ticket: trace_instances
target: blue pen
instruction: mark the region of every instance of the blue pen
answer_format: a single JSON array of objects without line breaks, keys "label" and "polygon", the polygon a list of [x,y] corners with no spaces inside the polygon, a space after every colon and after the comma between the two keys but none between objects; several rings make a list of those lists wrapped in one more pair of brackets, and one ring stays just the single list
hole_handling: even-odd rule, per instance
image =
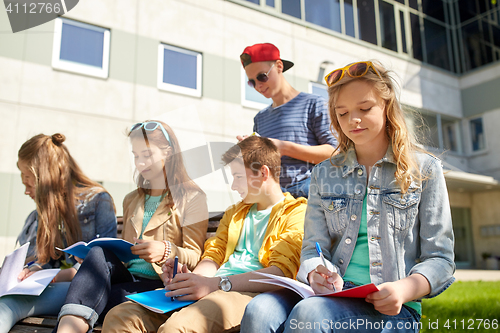
[{"label": "blue pen", "polygon": [[[322,250],[319,243],[317,241],[315,245],[316,246],[316,250],[318,254],[322,260],[324,267],[328,269],[328,267],[326,263],[326,261],[322,252]],[[336,293],[336,290],[335,285],[331,285],[333,286],[333,289]]]},{"label": "blue pen", "polygon": [[28,263],[22,268],[28,268],[32,266],[35,262],[36,261],[32,261]]},{"label": "blue pen", "polygon": [[[174,263],[173,279],[174,278],[175,278],[177,272],[178,266],[178,256],[175,256]],[[171,301],[174,301],[175,299],[175,297],[171,297]]]}]

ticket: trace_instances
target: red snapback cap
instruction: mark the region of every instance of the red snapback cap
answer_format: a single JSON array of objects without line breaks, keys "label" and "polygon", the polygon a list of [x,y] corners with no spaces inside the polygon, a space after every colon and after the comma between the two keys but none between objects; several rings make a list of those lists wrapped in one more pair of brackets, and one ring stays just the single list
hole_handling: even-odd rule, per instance
[{"label": "red snapback cap", "polygon": [[269,61],[281,60],[284,66],[283,71],[284,72],[289,69],[294,65],[293,62],[281,59],[279,49],[274,45],[270,43],[262,43],[246,47],[240,57],[241,62],[244,67],[252,63],[258,62]]}]

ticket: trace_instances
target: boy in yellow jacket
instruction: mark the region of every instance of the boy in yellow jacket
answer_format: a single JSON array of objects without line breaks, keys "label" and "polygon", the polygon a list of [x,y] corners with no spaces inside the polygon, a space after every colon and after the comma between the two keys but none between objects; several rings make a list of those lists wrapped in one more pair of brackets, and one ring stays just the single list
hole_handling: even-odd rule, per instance
[{"label": "boy in yellow jacket", "polygon": [[173,278],[173,260],[168,260],[163,267],[163,279],[168,290],[166,297],[177,296],[177,300],[199,300],[175,313],[160,314],[154,313],[135,303],[127,302],[116,307],[109,312],[104,321],[103,331],[108,332],[207,332],[221,332],[234,329],[238,330],[246,306],[255,295],[278,288],[271,285],[249,282],[263,277],[253,273],[255,271],[294,278],[299,268],[301,247],[303,235],[303,224],[307,200],[303,198],[294,199],[289,193],[283,194],[279,185],[280,163],[280,154],[276,146],[269,139],[256,136],[251,136],[229,149],[223,156],[224,163],[229,165],[234,179],[231,188],[240,194],[242,201],[228,209],[221,220],[216,235],[206,241],[204,253],[200,262],[191,273],[185,265],[179,265],[177,275]]}]

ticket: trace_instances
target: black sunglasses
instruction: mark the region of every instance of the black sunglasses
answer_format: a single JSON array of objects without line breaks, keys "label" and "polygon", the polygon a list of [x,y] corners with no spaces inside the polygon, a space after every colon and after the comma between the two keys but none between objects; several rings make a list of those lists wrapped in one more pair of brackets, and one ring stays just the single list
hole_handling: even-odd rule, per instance
[{"label": "black sunglasses", "polygon": [[[273,64],[267,73],[261,73],[256,76],[256,79],[261,82],[267,82],[269,78],[269,76],[268,76],[275,64]],[[255,88],[256,84],[255,80],[251,79],[248,80],[248,85],[253,88]]]}]

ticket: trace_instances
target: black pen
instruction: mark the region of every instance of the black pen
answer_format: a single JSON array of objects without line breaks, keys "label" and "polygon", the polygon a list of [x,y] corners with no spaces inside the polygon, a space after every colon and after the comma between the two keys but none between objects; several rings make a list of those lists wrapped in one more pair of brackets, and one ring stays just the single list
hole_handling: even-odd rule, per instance
[{"label": "black pen", "polygon": [[[175,278],[177,272],[178,266],[178,256],[175,256],[174,263],[173,279],[174,278]],[[174,301],[175,299],[176,298],[172,296],[171,299],[171,301]]]}]

